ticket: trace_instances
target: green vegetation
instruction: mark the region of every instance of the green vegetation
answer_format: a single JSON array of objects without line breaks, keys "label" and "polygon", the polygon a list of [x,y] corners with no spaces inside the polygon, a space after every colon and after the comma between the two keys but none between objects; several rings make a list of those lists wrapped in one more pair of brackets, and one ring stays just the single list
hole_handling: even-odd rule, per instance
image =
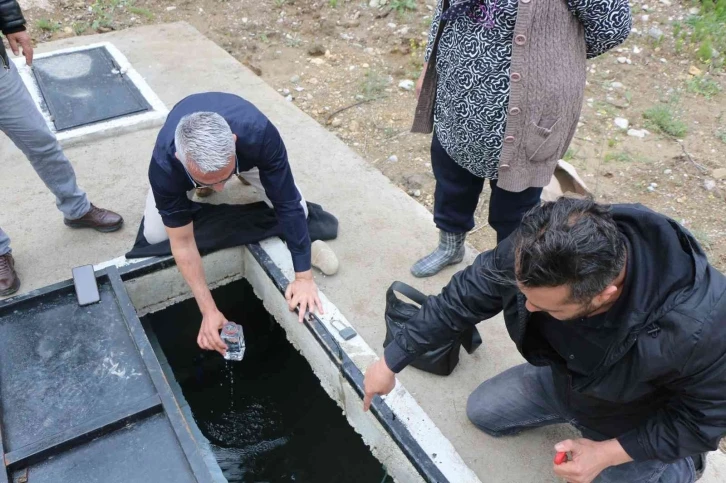
[{"label": "green vegetation", "polygon": [[626,152],[607,152],[604,157],[604,160],[606,163],[614,161],[623,162],[632,162],[633,160],[632,156]]},{"label": "green vegetation", "polygon": [[36,21],[36,27],[45,32],[53,33],[59,30],[61,26],[60,23],[56,22],[43,18]]},{"label": "green vegetation", "polygon": [[699,94],[709,99],[721,91],[721,85],[713,79],[701,76],[697,76],[688,80],[687,85],[688,92]]},{"label": "green vegetation", "polygon": [[373,99],[381,96],[388,84],[387,78],[376,71],[369,70],[365,74],[361,86],[361,92],[365,99]]},{"label": "green vegetation", "polygon": [[[690,16],[686,21],[684,25],[680,23],[674,23],[674,37],[676,41],[676,49],[682,49],[685,43],[692,46],[698,59],[702,62],[710,64],[719,69],[723,67],[723,55],[726,51],[726,0],[703,0],[693,4],[701,9],[698,14]],[[720,54],[720,58],[714,58],[715,51]]]},{"label": "green vegetation", "polygon": [[679,119],[671,105],[658,105],[647,110],[643,113],[643,117],[648,121],[648,127],[655,128],[667,135],[678,138],[683,138],[687,133],[688,129],[686,123]]},{"label": "green vegetation", "polygon": [[329,0],[329,6],[332,8],[337,8],[339,1],[337,0]]},{"label": "green vegetation", "polygon": [[416,10],[416,0],[392,0],[390,3],[390,7],[399,14],[403,14],[407,11],[412,11]]},{"label": "green vegetation", "polygon": [[145,17],[149,20],[153,19],[154,15],[149,9],[145,8],[137,7],[133,6],[129,6],[128,9],[129,12],[137,15]]},{"label": "green vegetation", "polygon": [[78,36],[84,34],[87,29],[88,29],[90,25],[88,23],[84,22],[75,22],[72,26],[74,33]]}]

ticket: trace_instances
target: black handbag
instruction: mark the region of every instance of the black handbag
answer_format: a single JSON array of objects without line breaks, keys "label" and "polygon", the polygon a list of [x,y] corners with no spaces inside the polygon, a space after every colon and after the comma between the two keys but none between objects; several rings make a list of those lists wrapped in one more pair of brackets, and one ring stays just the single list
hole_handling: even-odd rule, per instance
[{"label": "black handbag", "polygon": [[[392,284],[387,291],[385,317],[387,329],[384,344],[384,348],[394,339],[394,335],[401,331],[404,327],[419,311],[426,298],[424,294],[406,284],[397,281]],[[483,343],[478,331],[474,326],[462,332],[459,337],[438,348],[429,351],[420,356],[410,365],[418,369],[431,373],[444,376],[452,373],[459,361],[459,349],[462,345],[470,355]],[[402,301],[396,296],[396,292],[410,299],[418,305]]]}]

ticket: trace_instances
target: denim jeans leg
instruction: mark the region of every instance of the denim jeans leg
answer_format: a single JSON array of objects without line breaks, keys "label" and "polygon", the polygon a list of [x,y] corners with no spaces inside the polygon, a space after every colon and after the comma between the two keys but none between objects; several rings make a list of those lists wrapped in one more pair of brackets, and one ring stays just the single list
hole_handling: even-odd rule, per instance
[{"label": "denim jeans leg", "polygon": [[593,483],[620,483],[624,482],[633,483],[694,483],[695,479],[695,467],[692,459],[688,457],[672,463],[666,463],[656,460],[652,460],[637,462],[632,462],[617,466],[610,467],[605,470],[595,479]]},{"label": "denim jeans leg", "polygon": [[516,434],[523,430],[555,424],[569,422],[562,403],[557,399],[550,367],[537,367],[526,363],[511,368],[484,382],[470,395],[467,405],[467,414],[472,423],[491,436],[500,436]]},{"label": "denim jeans leg", "polygon": [[36,107],[13,62],[10,62],[10,69],[0,68],[0,128],[25,155],[42,181],[56,197],[56,204],[67,219],[77,219],[85,215],[91,208],[85,192],[78,187],[74,170],[55,137],[48,127],[44,118]]},{"label": "denim jeans leg", "polygon": [[4,255],[10,252],[10,239],[8,235],[0,228],[0,256]]}]

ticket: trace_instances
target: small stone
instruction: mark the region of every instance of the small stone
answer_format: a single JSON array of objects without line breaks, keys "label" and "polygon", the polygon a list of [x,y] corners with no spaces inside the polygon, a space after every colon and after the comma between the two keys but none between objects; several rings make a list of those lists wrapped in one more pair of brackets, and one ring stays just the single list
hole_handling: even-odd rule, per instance
[{"label": "small stone", "polygon": [[63,30],[65,34],[72,34],[74,32],[72,28],[70,27],[65,27]]},{"label": "small stone", "polygon": [[661,4],[668,6],[671,6],[672,4],[671,0],[659,0]]},{"label": "small stone", "polygon": [[726,179],[726,168],[717,168],[719,169],[714,169],[711,174],[715,179],[719,180]]},{"label": "small stone", "polygon": [[248,23],[248,19],[247,17],[243,17],[241,20],[243,24],[247,24]]},{"label": "small stone", "polygon": [[392,29],[395,29],[397,26],[397,24],[393,23],[388,23],[387,26]]},{"label": "small stone", "polygon": [[654,182],[650,183],[650,186],[654,188],[657,188],[658,186],[658,184]]},{"label": "small stone", "polygon": [[348,128],[350,131],[354,133],[359,131],[359,123],[356,121],[354,120],[350,122]]},{"label": "small stone", "polygon": [[332,127],[337,128],[341,126],[342,125],[342,121],[340,119],[336,118],[331,122]]},{"label": "small stone", "polygon": [[693,7],[689,9],[689,14],[692,15],[697,15],[700,13],[700,9],[697,7]]},{"label": "small stone", "polygon": [[310,59],[310,63],[315,64],[313,65],[321,66],[325,64],[325,60],[321,58],[312,58],[314,59]]},{"label": "small stone", "polygon": [[421,196],[421,190],[417,189],[412,192],[413,196],[418,198],[419,197]]},{"label": "small stone", "polygon": [[624,85],[622,83],[618,82],[612,82],[611,85],[614,89],[620,89],[624,88]]},{"label": "small stone", "polygon": [[716,183],[717,182],[712,179],[705,179],[703,184],[704,188],[708,191],[713,191],[716,187]]},{"label": "small stone", "polygon": [[618,128],[623,130],[627,130],[629,126],[629,122],[627,119],[618,117],[614,119],[614,123]]},{"label": "small stone", "polygon": [[648,16],[650,15],[643,15],[642,14],[641,19],[644,22],[648,22],[650,17]]},{"label": "small stone", "polygon": [[656,188],[655,187],[651,185],[652,186],[648,186],[647,189],[650,192],[654,192]]},{"label": "small stone", "polygon": [[304,88],[300,86],[297,86],[293,89],[297,92],[303,92],[305,89]]},{"label": "small stone", "polygon": [[664,64],[668,62],[667,59],[664,58],[660,58],[660,62]]},{"label": "small stone", "polygon": [[628,61],[627,57],[621,56],[617,58],[617,62],[621,64],[626,64]]},{"label": "small stone", "polygon": [[177,7],[175,6],[170,6],[166,7],[167,12],[168,11],[171,11],[176,10]]},{"label": "small stone", "polygon": [[672,174],[672,170],[671,169],[667,169],[662,172],[666,175],[668,175]]},{"label": "small stone", "polygon": [[691,65],[688,71],[688,72],[690,75],[695,76],[701,76],[702,72],[700,69],[695,66]]},{"label": "small stone", "polygon": [[290,95],[290,90],[286,88],[281,91],[284,96],[286,96]]},{"label": "small stone", "polygon": [[650,37],[658,41],[661,40],[664,35],[663,31],[656,27],[652,27],[649,31],[648,34]]},{"label": "small stone", "polygon": [[398,157],[396,155],[392,155],[386,160],[389,162],[394,163],[398,162]]},{"label": "small stone", "polygon": [[643,138],[646,136],[646,132],[643,130],[630,129],[627,131],[627,135],[633,137],[639,138]]},{"label": "small stone", "polygon": [[380,8],[382,5],[380,1],[381,0],[370,0],[369,5],[370,8]]},{"label": "small stone", "polygon": [[637,46],[634,46],[633,49],[633,53],[636,54],[640,54],[642,51],[642,49]]},{"label": "small stone", "polygon": [[285,101],[292,102],[293,100],[293,96],[291,95],[287,95],[285,99],[287,100]]},{"label": "small stone", "polygon": [[315,45],[310,46],[308,50],[308,53],[310,56],[317,57],[325,55],[326,50],[322,45],[318,44],[313,44]]},{"label": "small stone", "polygon": [[403,80],[399,82],[398,87],[404,90],[409,91],[413,90],[415,86],[415,85],[414,81],[410,80],[406,79],[408,80]]},{"label": "small stone", "polygon": [[296,84],[300,82],[300,76],[298,75],[293,75],[290,80],[291,83]]}]

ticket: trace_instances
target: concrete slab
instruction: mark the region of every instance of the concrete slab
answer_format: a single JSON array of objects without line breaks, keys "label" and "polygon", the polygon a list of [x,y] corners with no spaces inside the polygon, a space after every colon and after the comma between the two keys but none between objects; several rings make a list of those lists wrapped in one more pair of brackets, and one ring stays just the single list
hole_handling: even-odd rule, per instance
[{"label": "concrete slab", "polygon": [[[436,293],[455,271],[454,267],[424,282],[410,278],[409,266],[436,243],[436,232],[429,213],[333,135],[295,107],[219,47],[185,23],[137,28],[98,36],[68,39],[38,46],[40,52],[105,41],[111,42],[122,52],[168,107],[187,95],[198,91],[221,90],[237,93],[257,105],[278,126],[286,143],[296,179],[307,198],[329,208],[340,220],[340,238],[330,244],[341,259],[341,272],[334,277],[317,276],[321,289],[379,354],[385,331],[383,315],[385,290],[394,279],[408,282],[426,292]],[[143,209],[147,185],[146,172],[156,130],[142,130],[66,150],[76,169],[81,183],[95,204],[120,211],[126,217],[126,225],[120,233],[104,235],[89,231],[73,231],[64,227],[51,197],[23,157],[4,136],[0,141],[0,188],[5,196],[0,224],[12,238],[24,292],[69,277],[72,266],[101,262],[121,255],[132,245]],[[480,325],[485,346],[472,356],[462,355],[462,362],[452,376],[441,378],[411,370],[402,372],[400,379],[482,481],[511,482],[555,482],[551,472],[552,444],[574,433],[567,427],[553,427],[499,440],[483,435],[466,420],[465,407],[467,396],[481,381],[521,361],[499,317]],[[726,480],[726,455],[713,453],[708,475],[702,481],[713,483]],[[233,183],[216,201],[236,201],[247,195],[247,189]]]}]

